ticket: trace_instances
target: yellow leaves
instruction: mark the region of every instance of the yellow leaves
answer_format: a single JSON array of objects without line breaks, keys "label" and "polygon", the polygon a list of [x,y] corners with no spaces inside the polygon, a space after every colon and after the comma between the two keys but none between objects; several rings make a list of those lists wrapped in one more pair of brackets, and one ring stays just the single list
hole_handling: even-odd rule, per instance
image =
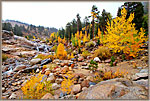
[{"label": "yellow leaves", "polygon": [[34,35],[33,37],[35,39],[36,39]]},{"label": "yellow leaves", "polygon": [[64,38],[62,41],[63,44],[67,43],[66,42],[65,37]]},{"label": "yellow leaves", "polygon": [[38,76],[32,76],[31,79],[26,82],[26,83],[21,89],[23,92],[25,100],[26,99],[39,99],[44,95],[46,94],[45,90],[44,92],[43,89],[45,85],[41,82],[40,82],[42,79],[43,75],[40,73],[39,72]]},{"label": "yellow leaves", "polygon": [[80,31],[80,39],[82,39],[82,31]]},{"label": "yellow leaves", "polygon": [[58,38],[58,42],[59,44],[62,40],[59,36]]},{"label": "yellow leaves", "polygon": [[47,68],[47,65],[43,65],[43,68]]},{"label": "yellow leaves", "polygon": [[51,33],[50,37],[53,38],[54,38],[54,34],[56,33],[52,32],[54,33]]},{"label": "yellow leaves", "polygon": [[66,52],[63,44],[61,43],[60,42],[57,48],[57,54],[56,52],[57,58],[62,59],[66,58],[67,56],[67,52]]},{"label": "yellow leaves", "polygon": [[109,20],[107,23],[106,29],[107,31],[105,32],[106,34],[103,40],[104,46],[106,46],[112,49],[114,53],[119,52],[123,50],[124,53],[129,54],[129,55],[134,57],[138,55],[136,55],[140,50],[140,46],[141,46],[143,41],[145,40],[143,28],[141,28],[141,30],[138,34],[138,32],[135,28],[135,26],[134,22],[133,24],[131,23],[134,18],[134,13],[130,14],[129,18],[127,20],[125,19],[127,14],[127,12],[125,8],[124,7],[121,11],[121,16],[114,19],[109,23]]},{"label": "yellow leaves", "polygon": [[98,36],[100,39],[101,36],[101,32],[99,27],[98,29]]},{"label": "yellow leaves", "polygon": [[71,54],[71,58],[74,58],[74,56],[72,52]]},{"label": "yellow leaves", "polygon": [[[62,77],[64,78],[61,84],[61,88],[62,92],[69,94],[71,92],[72,88],[72,87],[74,84],[75,79],[73,74],[67,73],[65,78],[65,76]],[[67,78],[66,79],[66,77],[67,77]]]}]

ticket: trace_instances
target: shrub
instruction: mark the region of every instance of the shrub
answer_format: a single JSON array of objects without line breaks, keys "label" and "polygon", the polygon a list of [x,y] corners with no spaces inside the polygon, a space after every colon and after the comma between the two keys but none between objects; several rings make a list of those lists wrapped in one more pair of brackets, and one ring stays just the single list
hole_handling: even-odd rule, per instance
[{"label": "shrub", "polygon": [[135,29],[135,24],[131,22],[134,18],[134,13],[130,14],[129,18],[127,19],[126,20],[127,12],[125,8],[124,7],[121,11],[121,16],[119,17],[114,18],[116,19],[111,20],[111,22],[108,21],[107,24],[105,33],[107,34],[104,37],[104,41],[103,39],[104,45],[104,46],[108,47],[112,49],[114,53],[122,51],[126,54],[128,54],[130,56],[135,57],[137,56],[139,51],[141,50],[140,47],[140,46],[144,44],[142,43],[148,39],[144,36],[145,33],[142,27],[140,30],[140,32],[137,32],[139,31]]},{"label": "shrub", "polygon": [[94,45],[93,41],[91,41],[85,44],[85,46],[89,48],[89,47],[93,47]]},{"label": "shrub", "polygon": [[67,54],[71,54],[73,50],[71,48],[67,50]]},{"label": "shrub", "polygon": [[103,80],[111,79],[116,78],[120,78],[124,77],[129,73],[124,71],[125,72],[121,71],[123,72],[120,72],[118,67],[117,71],[113,72],[111,70],[106,72],[104,72],[103,76]]},{"label": "shrub", "polygon": [[94,53],[93,57],[98,57],[102,60],[104,60],[110,58],[111,54],[110,49],[107,47],[101,46],[96,50],[95,49]]},{"label": "shrub", "polygon": [[94,75],[94,81],[93,82],[97,83],[101,81],[103,81],[103,79],[97,71]]},{"label": "shrub", "polygon": [[66,76],[67,74],[67,79],[64,75],[63,78],[64,78],[61,84],[61,89],[63,93],[67,93],[68,94],[71,92],[72,88],[73,84],[74,86],[74,81],[77,79],[75,79],[73,74],[71,74],[67,73]]},{"label": "shrub", "polygon": [[5,61],[8,57],[6,54],[2,53],[2,61]]},{"label": "shrub", "polygon": [[87,50],[86,50],[82,52],[82,56],[85,58],[90,55],[90,52]]},{"label": "shrub", "polygon": [[111,58],[110,66],[113,66],[113,62],[115,62],[115,59],[113,55]]},{"label": "shrub", "polygon": [[72,52],[71,55],[68,55],[68,59],[70,59],[74,58],[74,56]]},{"label": "shrub", "polygon": [[56,51],[57,58],[62,59],[66,59],[67,57],[67,52],[65,51],[64,44],[60,43],[57,48],[57,53]]},{"label": "shrub", "polygon": [[100,40],[98,39],[97,41],[97,45],[100,45]]},{"label": "shrub", "polygon": [[125,60],[125,54],[122,54],[122,60]]},{"label": "shrub", "polygon": [[89,67],[91,71],[92,70],[94,73],[94,70],[95,72],[98,67],[98,63],[94,62],[96,61],[91,60],[90,63]]},{"label": "shrub", "polygon": [[26,82],[26,84],[20,89],[22,90],[24,95],[24,99],[41,99],[41,97],[42,97],[47,93],[53,93],[52,90],[52,86],[51,88],[52,84],[51,83],[46,81],[42,82],[41,81],[43,76],[40,72],[37,77],[35,76],[31,77],[31,79]]},{"label": "shrub", "polygon": [[56,45],[52,47],[51,50],[51,51],[55,52],[57,50],[57,46]]},{"label": "shrub", "polygon": [[39,54],[34,58],[39,58],[43,60],[46,59],[50,58],[50,59],[54,60],[54,56],[53,55],[49,55]]}]

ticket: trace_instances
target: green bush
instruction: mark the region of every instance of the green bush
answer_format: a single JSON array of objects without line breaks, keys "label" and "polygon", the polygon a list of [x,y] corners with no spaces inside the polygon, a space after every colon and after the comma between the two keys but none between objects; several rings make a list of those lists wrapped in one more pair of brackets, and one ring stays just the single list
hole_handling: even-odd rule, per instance
[{"label": "green bush", "polygon": [[93,41],[91,41],[85,44],[87,45],[84,46],[89,47],[93,47],[94,45]]},{"label": "green bush", "polygon": [[6,54],[2,54],[2,61],[5,61],[8,57]]},{"label": "green bush", "polygon": [[86,50],[82,52],[82,56],[85,58],[91,54],[89,51]]},{"label": "green bush", "polygon": [[111,53],[109,48],[102,46],[101,46],[96,50],[95,49],[94,53],[93,57],[98,57],[102,60],[109,59],[111,57]]},{"label": "green bush", "polygon": [[90,63],[89,67],[91,71],[92,70],[94,73],[94,70],[95,72],[98,67],[98,63],[94,62],[96,61],[91,60]]}]

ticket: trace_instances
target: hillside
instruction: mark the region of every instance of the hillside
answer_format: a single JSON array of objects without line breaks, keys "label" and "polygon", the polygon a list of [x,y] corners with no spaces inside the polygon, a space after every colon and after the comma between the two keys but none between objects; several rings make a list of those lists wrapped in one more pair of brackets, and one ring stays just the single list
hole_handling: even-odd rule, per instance
[{"label": "hillside", "polygon": [[59,31],[55,28],[53,27],[48,28],[50,27],[38,26],[37,26],[30,24],[19,21],[11,20],[2,20],[3,26],[3,30],[7,30],[15,32],[13,33],[17,35],[26,37],[27,36],[30,38],[34,36],[38,38],[45,37],[49,37],[51,33]]}]

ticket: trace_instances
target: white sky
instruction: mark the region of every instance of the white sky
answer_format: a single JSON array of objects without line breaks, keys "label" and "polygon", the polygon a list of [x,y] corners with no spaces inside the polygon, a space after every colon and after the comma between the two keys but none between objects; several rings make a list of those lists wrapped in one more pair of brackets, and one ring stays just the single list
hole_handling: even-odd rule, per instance
[{"label": "white sky", "polygon": [[2,19],[4,20],[8,19],[12,20],[16,20],[30,24],[36,25],[37,26],[42,25],[40,26],[51,27],[59,28],[61,27],[65,28],[65,25],[69,22],[73,20],[74,17],[76,19],[77,12],[78,14],[79,12],[81,19],[82,22],[85,17],[85,16],[89,16],[93,5],[96,5],[101,14],[103,9],[107,10],[106,11],[111,13],[114,18],[117,14],[118,8],[119,7],[125,3],[123,2],[112,1],[110,2],[95,1],[81,2],[70,2],[66,1],[60,2],[61,1],[57,2],[52,1],[48,2],[4,2],[3,0],[2,5]]}]

